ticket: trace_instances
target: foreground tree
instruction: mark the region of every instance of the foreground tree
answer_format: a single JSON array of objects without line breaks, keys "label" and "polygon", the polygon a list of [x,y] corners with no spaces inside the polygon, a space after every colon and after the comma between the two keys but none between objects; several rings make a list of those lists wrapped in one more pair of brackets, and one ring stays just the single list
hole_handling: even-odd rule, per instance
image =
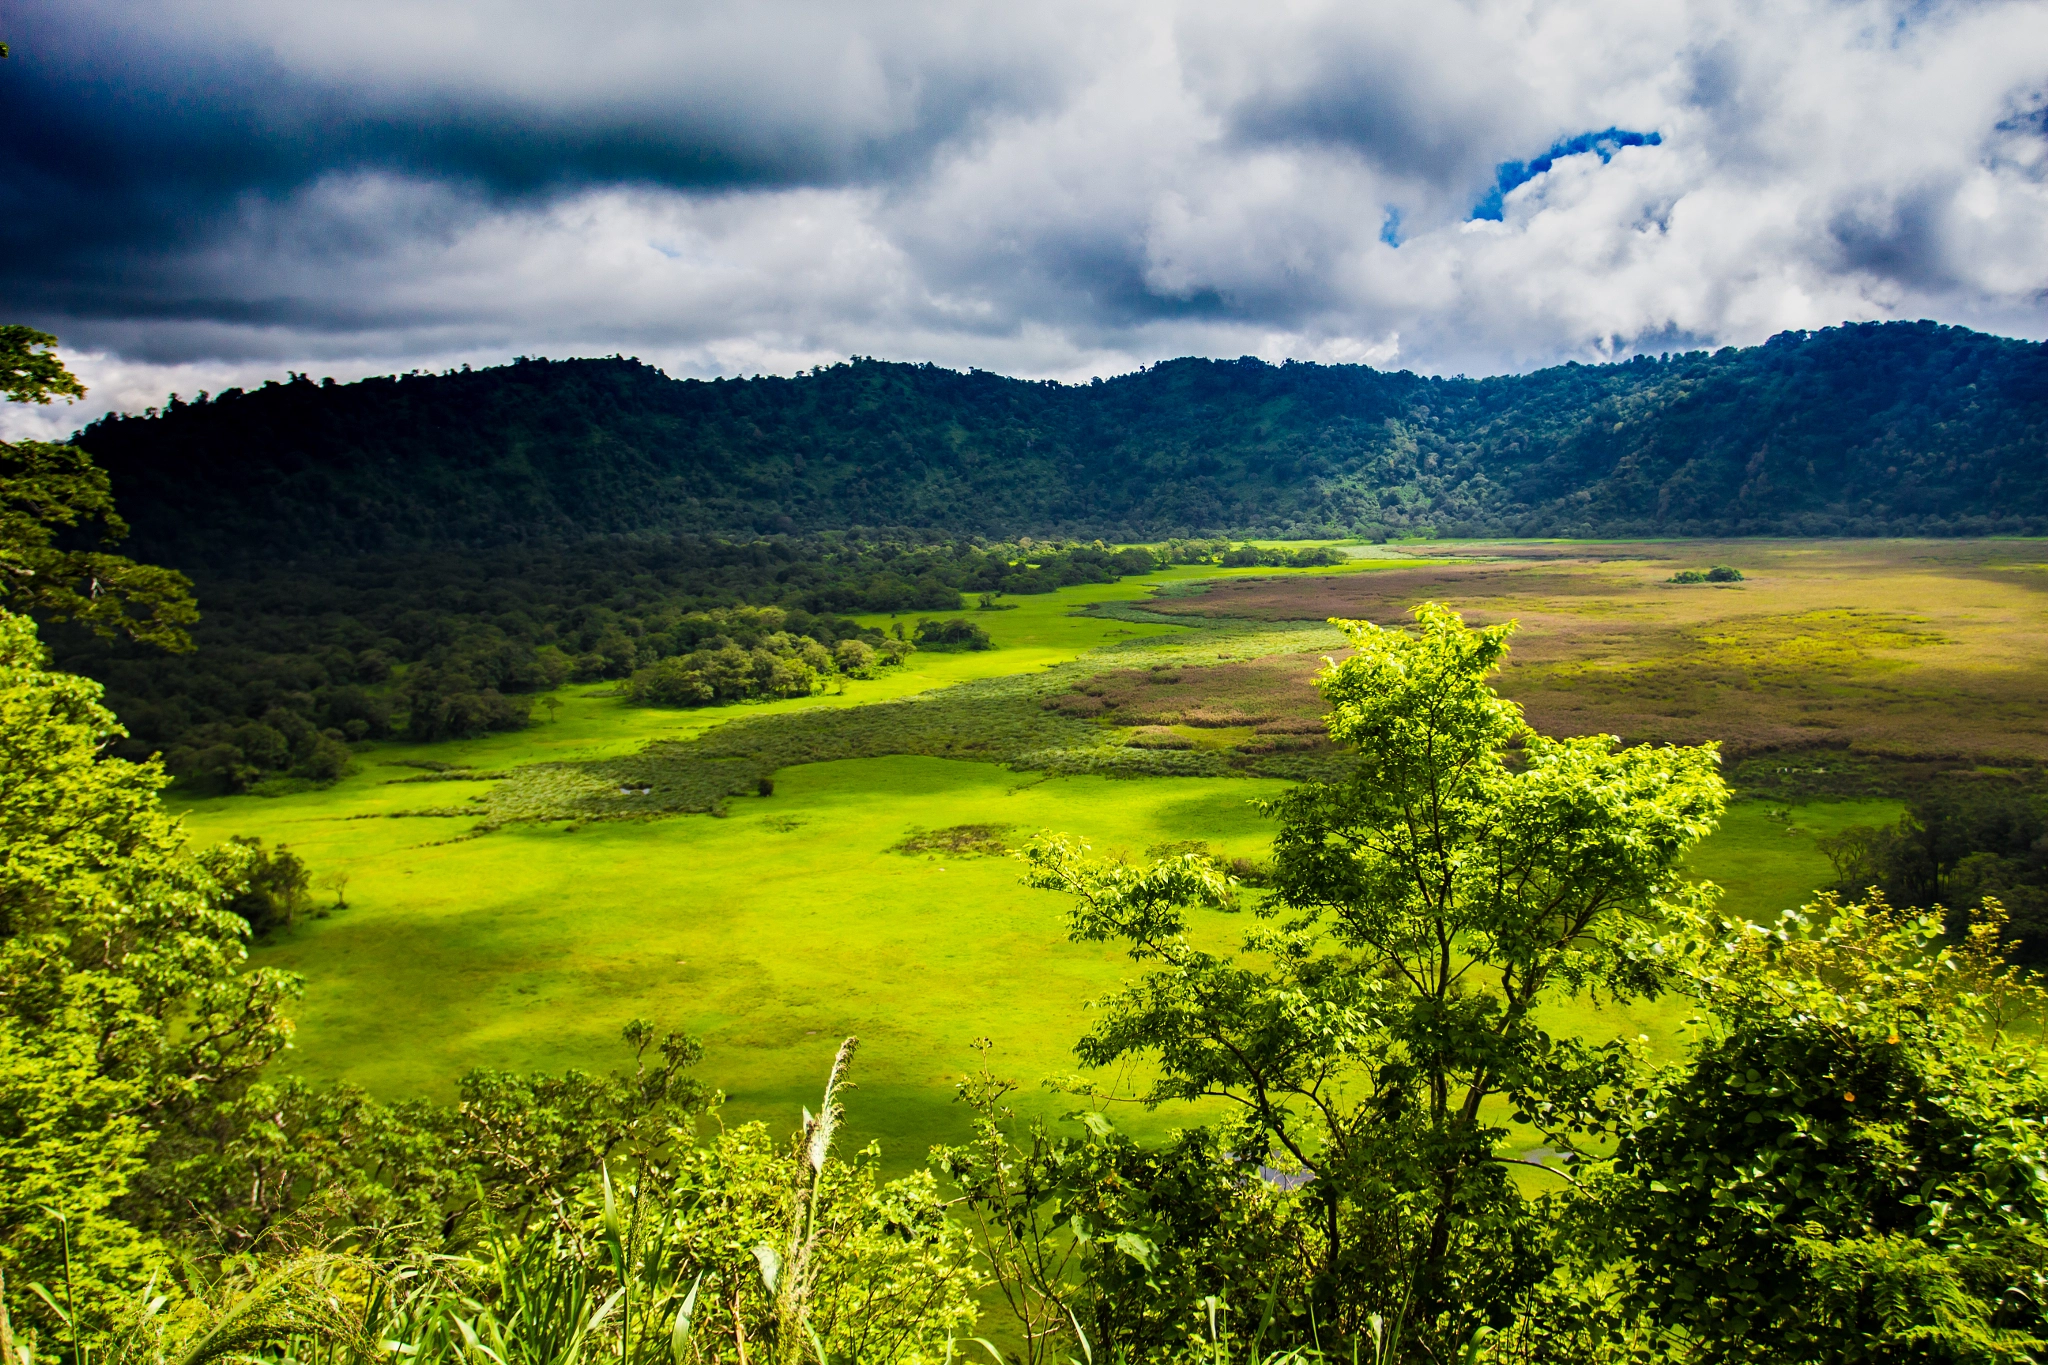
[{"label": "foreground tree", "polygon": [[105,745],[121,732],[94,682],[47,669],[31,621],[0,610],[0,920],[0,1267],[14,1283],[53,1277],[69,1255],[75,1274],[99,1293],[161,1267],[167,1253],[122,1214],[161,1131],[244,1087],[287,1040],[289,1029],[279,1010],[296,983],[278,972],[242,970],[246,924],[219,904],[238,876],[237,849],[222,850],[211,871],[184,851],[184,832],[157,799],[167,779],[160,765],[104,757]]},{"label": "foreground tree", "polygon": [[1627,1046],[1551,1038],[1536,1017],[1542,1004],[1572,995],[1623,1001],[1666,989],[1678,964],[1664,942],[1667,922],[1710,896],[1678,873],[1684,853],[1713,828],[1726,800],[1715,747],[1624,749],[1608,735],[1555,741],[1535,734],[1487,682],[1505,655],[1511,625],[1472,630],[1448,608],[1421,606],[1412,633],[1340,621],[1356,652],[1321,675],[1331,737],[1356,749],[1358,766],[1347,782],[1304,784],[1266,807],[1280,822],[1272,889],[1237,954],[1201,946],[1216,936],[1192,911],[1231,908],[1239,892],[1211,861],[1192,854],[1139,868],[1091,859],[1071,839],[1045,838],[1029,849],[1033,884],[1073,894],[1072,937],[1122,943],[1152,970],[1101,1004],[1102,1019],[1077,1048],[1090,1067],[1146,1062],[1155,1072],[1145,1103],[1222,1098],[1236,1107],[1219,1143],[1241,1165],[1301,1186],[1293,1265],[1285,1268],[1295,1322],[1352,1339],[1407,1340],[1432,1359],[1449,1359],[1484,1327],[1505,1323],[1516,1301],[1547,1273],[1544,1228],[1498,1153],[1507,1105],[1542,1126],[1552,1148],[1571,1157],[1576,1140],[1605,1129],[1604,1099],[1630,1072]]}]

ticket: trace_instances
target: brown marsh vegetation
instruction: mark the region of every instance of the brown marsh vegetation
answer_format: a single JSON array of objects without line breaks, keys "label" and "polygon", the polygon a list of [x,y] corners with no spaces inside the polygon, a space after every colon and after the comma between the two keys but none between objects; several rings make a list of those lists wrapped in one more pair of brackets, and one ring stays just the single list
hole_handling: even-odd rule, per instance
[{"label": "brown marsh vegetation", "polygon": [[[1397,623],[1422,599],[1446,600],[1477,625],[1517,617],[1522,625],[1501,684],[1546,734],[1616,733],[1631,741],[1690,743],[1719,738],[1735,760],[1773,752],[1834,749],[1879,759],[1983,764],[2048,762],[2048,547],[2034,540],[1742,542],[1457,544],[1427,548],[1429,562],[1339,574],[1224,580],[1194,594],[1156,598],[1149,609],[1171,615],[1279,622],[1347,617]],[[1321,710],[1310,681],[1321,662],[1315,655],[1293,655],[1179,671],[1165,684],[1135,669],[1100,676],[1059,706],[1127,724],[1252,725],[1262,734],[1286,733]],[[1739,584],[1673,585],[1673,572],[1726,563],[1746,575]]]}]

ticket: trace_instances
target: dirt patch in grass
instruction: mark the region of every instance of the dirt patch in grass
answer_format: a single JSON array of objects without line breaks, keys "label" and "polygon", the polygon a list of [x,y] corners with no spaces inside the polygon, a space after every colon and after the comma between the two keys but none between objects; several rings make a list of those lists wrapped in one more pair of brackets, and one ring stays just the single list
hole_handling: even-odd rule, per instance
[{"label": "dirt patch in grass", "polygon": [[908,855],[942,854],[955,857],[976,856],[1003,856],[1012,850],[1006,838],[1014,827],[1007,824],[965,824],[937,830],[913,830],[908,836],[891,847],[892,852]]}]

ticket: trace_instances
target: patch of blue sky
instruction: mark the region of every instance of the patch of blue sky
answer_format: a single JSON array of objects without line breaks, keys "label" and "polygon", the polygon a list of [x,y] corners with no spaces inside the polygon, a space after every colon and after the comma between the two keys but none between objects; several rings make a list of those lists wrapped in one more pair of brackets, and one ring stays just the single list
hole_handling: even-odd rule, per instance
[{"label": "patch of blue sky", "polygon": [[1662,145],[1662,135],[1655,131],[1644,133],[1611,127],[1605,131],[1583,133],[1556,143],[1540,156],[1528,162],[1514,161],[1500,163],[1496,170],[1496,184],[1472,210],[1470,219],[1500,221],[1503,217],[1505,195],[1536,176],[1548,172],[1559,159],[1593,152],[1605,165],[1618,150],[1625,147]]},{"label": "patch of blue sky", "polygon": [[1399,248],[1402,243],[1402,213],[1398,207],[1389,205],[1386,210],[1385,219],[1378,239],[1390,247]]}]

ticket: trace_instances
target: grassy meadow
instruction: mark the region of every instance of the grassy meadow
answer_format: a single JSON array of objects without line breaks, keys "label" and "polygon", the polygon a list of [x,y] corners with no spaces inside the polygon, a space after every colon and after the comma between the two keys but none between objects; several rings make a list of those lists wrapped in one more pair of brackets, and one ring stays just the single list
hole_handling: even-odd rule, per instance
[{"label": "grassy meadow", "polygon": [[[628,707],[605,684],[564,689],[528,731],[451,744],[367,746],[358,772],[323,790],[185,802],[195,840],[250,833],[290,845],[318,872],[347,871],[347,907],[310,919],[257,949],[256,960],[307,976],[293,1067],[388,1094],[443,1093],[466,1067],[609,1067],[624,1055],[614,1040],[625,1020],[640,1015],[705,1037],[704,1076],[729,1092],[732,1117],[786,1119],[813,1094],[840,1035],[865,1041],[851,1123],[903,1162],[961,1131],[950,1091],[980,1036],[994,1040],[998,1068],[1029,1083],[1070,1070],[1087,1003],[1130,970],[1116,953],[1064,941],[1059,897],[1022,888],[1007,858],[897,849],[916,833],[969,824],[1002,827],[1011,842],[1054,828],[1137,858],[1159,845],[1200,839],[1226,855],[1261,853],[1270,833],[1251,803],[1283,782],[1216,767],[1207,776],[1122,778],[907,753],[796,763],[775,772],[773,795],[735,797],[722,815],[517,822],[475,837],[460,814],[383,819],[428,803],[459,812],[494,782],[404,783],[426,761],[501,773],[527,765],[625,759],[652,744],[682,745],[727,722],[861,706],[1024,673],[1076,679],[1060,723],[1093,727],[1112,745],[1139,733],[1180,735],[1196,760],[1267,749],[1316,706],[1307,678],[1335,637],[1311,624],[1326,614],[1393,620],[1422,597],[1444,598],[1479,620],[1518,616],[1525,624],[1503,686],[1547,730],[1612,729],[1636,739],[1722,738],[1756,764],[1784,751],[1811,767],[1872,756],[1990,763],[2048,757],[2039,642],[2048,611],[2048,556],[2033,542],[1740,542],[1723,545],[1440,545],[1364,549],[1350,565],[1311,571],[1176,569],[1150,578],[1013,599],[1016,609],[973,614],[1001,646],[985,653],[915,654],[906,666],[813,698],[690,712]],[[1725,888],[1729,909],[1760,917],[1797,904],[1831,875],[1816,836],[1896,815],[1892,799],[1774,798],[1739,800],[1691,868]],[[1563,1004],[1556,1028],[1672,1036],[1682,1013],[1662,1004],[1597,1017]],[[1675,567],[1741,566],[1747,581],[1729,590],[1665,586]],[[1220,914],[1202,932],[1234,933]]]}]

